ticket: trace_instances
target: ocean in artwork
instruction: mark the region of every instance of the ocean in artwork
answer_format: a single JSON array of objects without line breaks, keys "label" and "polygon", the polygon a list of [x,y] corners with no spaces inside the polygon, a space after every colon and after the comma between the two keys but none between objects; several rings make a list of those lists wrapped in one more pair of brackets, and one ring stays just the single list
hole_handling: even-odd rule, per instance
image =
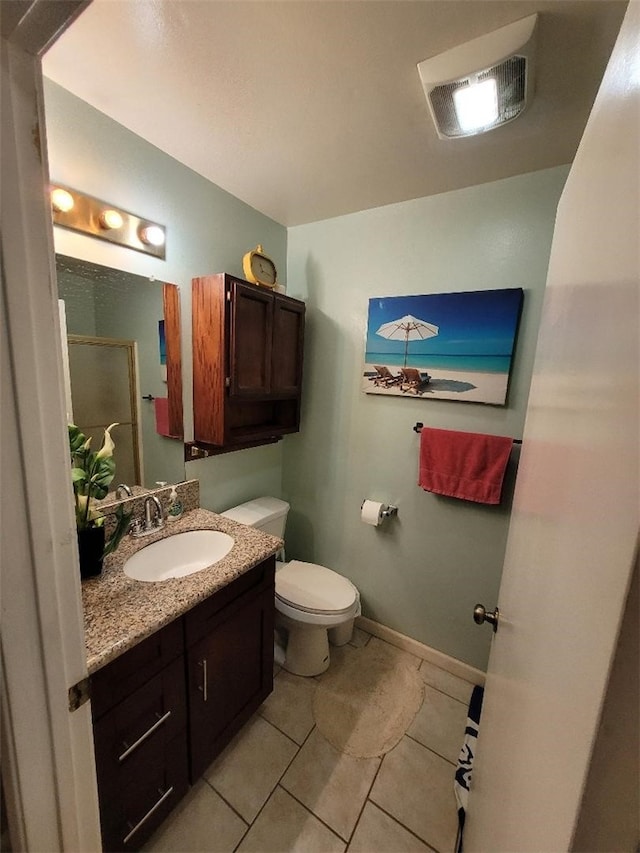
[{"label": "ocean in artwork", "polygon": [[[522,288],[503,289],[376,298],[369,300],[363,388],[366,393],[404,396],[411,395],[505,405],[524,296]],[[417,368],[423,375],[423,382],[417,385],[415,375],[412,382],[401,377],[401,368]],[[384,377],[378,376],[376,365],[385,366],[390,373]]]},{"label": "ocean in artwork", "polygon": [[[413,367],[427,371],[438,368],[446,370],[479,372],[484,373],[509,373],[511,360],[511,356],[487,355],[417,355],[407,354],[406,367]],[[388,366],[404,366],[403,354],[366,351],[365,356],[365,362],[371,364],[384,364]]]}]

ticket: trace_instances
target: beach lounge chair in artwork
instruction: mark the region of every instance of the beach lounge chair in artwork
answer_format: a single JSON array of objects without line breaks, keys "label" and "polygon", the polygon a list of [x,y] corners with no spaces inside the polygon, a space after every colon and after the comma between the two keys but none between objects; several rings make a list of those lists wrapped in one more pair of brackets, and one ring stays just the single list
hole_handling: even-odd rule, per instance
[{"label": "beach lounge chair in artwork", "polygon": [[401,378],[400,388],[403,393],[409,393],[422,394],[431,377],[427,374],[423,374],[416,368],[407,368],[405,367],[401,369]]},{"label": "beach lounge chair in artwork", "polygon": [[378,386],[387,387],[398,384],[402,381],[402,376],[401,374],[394,376],[389,369],[389,368],[383,365],[374,365],[378,375],[373,378],[374,385]]}]

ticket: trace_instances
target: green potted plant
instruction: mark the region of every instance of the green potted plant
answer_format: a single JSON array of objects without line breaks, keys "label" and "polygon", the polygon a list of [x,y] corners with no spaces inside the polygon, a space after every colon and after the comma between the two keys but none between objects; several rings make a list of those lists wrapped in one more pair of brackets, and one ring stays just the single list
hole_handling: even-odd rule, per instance
[{"label": "green potted plant", "polygon": [[129,526],[132,512],[125,512],[122,503],[116,510],[116,527],[107,541],[105,533],[105,516],[94,507],[94,502],[104,498],[115,475],[115,462],[113,458],[114,443],[110,434],[112,429],[119,424],[113,423],[105,430],[103,444],[99,451],[93,453],[90,448],[91,438],[87,438],[75,425],[69,423],[68,428],[78,541],[79,549],[81,578],[95,576],[101,573],[103,559],[116,549]]}]

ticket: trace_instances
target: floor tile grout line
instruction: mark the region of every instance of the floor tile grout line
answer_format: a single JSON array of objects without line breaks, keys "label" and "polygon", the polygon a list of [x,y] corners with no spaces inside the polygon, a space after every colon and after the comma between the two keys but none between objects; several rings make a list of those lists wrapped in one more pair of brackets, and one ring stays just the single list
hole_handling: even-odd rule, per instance
[{"label": "floor tile grout line", "polygon": [[463,705],[463,707],[468,708],[469,702],[460,699],[448,693],[443,689],[436,686],[425,681],[424,686],[432,689]]},{"label": "floor tile grout line", "polygon": [[[405,732],[405,736],[410,739],[415,743],[428,750],[448,763],[455,768],[457,767],[457,762],[454,762],[442,755],[433,748],[426,745],[413,736]],[[463,734],[464,737],[464,731]]]},{"label": "floor tile grout line", "polygon": [[294,799],[308,813],[317,820],[345,845],[345,852],[349,842],[342,836],[323,819],[314,812],[303,802],[280,782],[276,787],[280,787],[283,791]]},{"label": "floor tile grout line", "polygon": [[[302,747],[295,744],[298,748],[285,768],[252,821],[250,823],[247,830],[234,849],[234,853],[238,848],[250,830],[259,818],[262,812],[278,787],[282,787],[280,783],[289,768],[299,753]],[[309,735],[306,736],[305,741],[308,739]]]},{"label": "floor tile grout line", "polygon": [[280,733],[284,735],[290,741],[299,749],[300,749],[306,740],[308,736],[307,734],[304,739],[302,744],[300,744],[286,732],[262,714],[259,708],[255,713],[259,715],[262,720],[270,725]]},{"label": "floor tile grout line", "polygon": [[[281,783],[287,771],[291,766],[298,756],[298,754],[304,745],[300,746],[296,743],[297,750],[291,757],[291,759],[280,775],[277,781],[273,787],[269,792],[269,794],[264,802],[260,807],[257,814],[248,826],[247,831],[248,832],[258,819],[264,810],[267,804],[273,795],[276,788],[280,788],[288,793],[290,793]],[[306,743],[309,738],[310,732],[309,733],[303,742]],[[244,834],[238,843],[239,846],[244,839]],[[238,848],[239,847],[234,847],[234,853]],[[315,723],[311,730],[315,729]],[[246,824],[246,819],[242,818],[245,822]],[[265,722],[269,722],[267,719]],[[277,731],[281,731],[278,728]],[[293,740],[292,743],[295,743]]]},{"label": "floor tile grout line", "polygon": [[[294,760],[297,756],[302,746],[297,744],[295,741],[267,720],[265,720],[256,710],[256,714],[267,723],[273,726],[277,731],[285,736],[289,741],[295,745],[296,749],[290,760],[268,795],[265,801],[252,821],[249,821],[236,810],[216,788],[210,780],[204,776],[202,777],[205,781],[212,789],[232,810],[247,825],[247,831],[252,827],[276,788]],[[242,838],[239,843],[241,844]]]},{"label": "floor tile grout line", "polygon": [[369,799],[367,801],[369,802],[381,811],[388,817],[408,832],[415,838],[432,850],[435,853],[440,853],[439,849],[420,836],[378,803],[373,800]]},{"label": "floor tile grout line", "polygon": [[201,779],[206,782],[206,783],[216,795],[222,799],[225,804],[233,811],[235,815],[241,819],[243,823],[247,826],[247,830],[251,825],[251,824],[246,818],[242,816],[236,808],[227,800],[223,794],[214,787],[213,783],[211,783],[209,779],[202,775]]},{"label": "floor tile grout line", "polygon": [[366,804],[369,800],[370,795],[381,769],[385,757],[387,753],[386,753],[381,757],[380,761],[366,795],[351,833],[347,842],[347,848],[351,842],[361,819]]}]

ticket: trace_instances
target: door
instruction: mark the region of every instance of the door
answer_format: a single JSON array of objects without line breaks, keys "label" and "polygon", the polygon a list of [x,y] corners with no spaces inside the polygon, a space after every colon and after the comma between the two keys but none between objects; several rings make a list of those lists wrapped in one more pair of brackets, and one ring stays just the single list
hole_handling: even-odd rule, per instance
[{"label": "door", "polygon": [[136,398],[136,365],[135,342],[88,336],[68,335],[68,357],[75,424],[88,437],[92,437],[92,447],[96,449],[101,446],[104,431],[114,420],[118,425],[112,434],[116,445],[114,456],[119,481],[129,484],[142,484],[140,461]]},{"label": "door", "polygon": [[288,298],[276,295],[274,301],[272,368],[271,392],[276,396],[297,396],[301,395],[305,308],[304,303]]},{"label": "door", "polygon": [[491,652],[465,839],[465,853],[472,851],[566,851],[570,849],[631,574],[638,531],[638,366],[639,198],[640,4],[631,3],[567,182],[558,211],[520,465],[499,600],[500,621]]},{"label": "door", "polygon": [[191,754],[191,777],[194,784],[212,761],[272,691],[273,671],[274,589],[270,583],[265,590],[243,596],[221,611],[211,621],[211,629],[207,635],[188,650],[187,660]]},{"label": "door", "polygon": [[271,387],[271,353],[273,334],[273,295],[268,291],[232,280],[231,297],[230,366],[230,379],[229,398],[242,398],[263,397],[269,395]]},{"label": "door", "polygon": [[54,276],[52,226],[44,191],[48,181],[42,100],[41,53],[86,4],[33,2],[4,4],[0,18],[2,64],[2,204],[0,234],[2,305],[2,334],[0,340],[2,459],[2,554],[2,654],[0,658],[1,701],[2,777],[13,850],[100,850],[100,837],[89,702],[70,713],[68,689],[86,675],[78,562],[71,485],[65,498],[59,485],[68,474],[61,336]]}]

